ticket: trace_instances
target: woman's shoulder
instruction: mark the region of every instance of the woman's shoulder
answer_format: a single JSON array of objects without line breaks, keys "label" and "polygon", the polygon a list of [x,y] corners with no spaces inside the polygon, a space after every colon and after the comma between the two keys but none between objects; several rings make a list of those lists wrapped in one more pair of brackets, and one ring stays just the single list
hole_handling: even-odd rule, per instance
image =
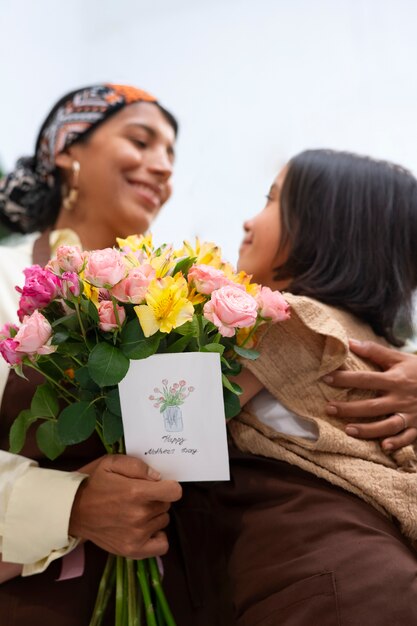
[{"label": "woman's shoulder", "polygon": [[32,257],[33,247],[34,243],[39,235],[38,233],[31,233],[31,234],[18,237],[12,237],[4,239],[0,245],[0,272],[3,274],[18,273],[23,271],[27,267],[33,264]]},{"label": "woman's shoulder", "polygon": [[1,287],[0,310],[0,326],[8,322],[17,320],[17,311],[19,300],[19,295],[15,288],[17,286],[22,286],[25,280],[23,270],[33,264],[32,259],[32,251],[34,242],[38,235],[32,234],[23,237],[18,240],[2,242],[0,246],[0,281]]}]

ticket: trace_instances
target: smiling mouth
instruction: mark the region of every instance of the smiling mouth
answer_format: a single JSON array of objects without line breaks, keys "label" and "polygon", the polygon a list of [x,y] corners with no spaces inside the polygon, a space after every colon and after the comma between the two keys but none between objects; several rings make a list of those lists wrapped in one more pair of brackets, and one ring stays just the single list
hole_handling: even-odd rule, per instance
[{"label": "smiling mouth", "polygon": [[160,207],[162,203],[162,195],[160,190],[156,187],[139,181],[135,181],[129,180],[129,184],[134,188],[137,195],[145,204],[148,208],[155,209]]}]

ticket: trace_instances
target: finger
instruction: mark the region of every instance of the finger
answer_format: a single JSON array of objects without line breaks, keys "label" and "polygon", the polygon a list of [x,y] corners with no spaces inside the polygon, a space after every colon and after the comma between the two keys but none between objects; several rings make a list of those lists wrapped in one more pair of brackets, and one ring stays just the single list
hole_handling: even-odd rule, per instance
[{"label": "finger", "polygon": [[147,558],[157,556],[161,556],[167,553],[169,546],[167,537],[165,532],[161,531],[158,532],[145,543],[141,548],[139,553],[133,558],[140,559]]},{"label": "finger", "polygon": [[181,486],[178,482],[170,480],[162,480],[158,482],[142,481],[137,486],[136,496],[141,504],[143,501],[152,502],[158,502],[171,503],[179,500],[182,496],[182,490]]},{"label": "finger", "polygon": [[350,436],[366,439],[372,439],[392,436],[404,432],[404,420],[399,415],[395,414],[388,418],[367,424],[360,423],[350,424],[346,425],[345,432]]},{"label": "finger", "polygon": [[138,458],[126,455],[108,455],[104,461],[107,470],[124,476],[130,478],[137,478],[148,479],[156,481],[160,480],[161,476],[160,473],[155,470]]},{"label": "finger", "polygon": [[392,385],[391,381],[385,376],[384,372],[360,371],[355,371],[337,370],[323,377],[323,382],[332,386],[347,388],[355,388],[362,389],[386,391],[391,389]]},{"label": "finger", "polygon": [[353,339],[349,340],[349,346],[352,352],[360,356],[369,360],[385,369],[387,369],[391,367],[402,360],[402,354],[397,350],[383,346],[377,343],[370,341],[361,342]]},{"label": "finger", "polygon": [[417,428],[407,428],[407,429],[395,436],[383,440],[381,444],[382,448],[386,451],[389,452],[397,450],[405,446],[413,444],[417,439]]},{"label": "finger", "polygon": [[399,408],[399,402],[387,396],[374,398],[364,400],[360,400],[348,402],[340,402],[332,401],[325,407],[326,413],[330,416],[335,416],[346,419],[357,419],[361,420],[365,418],[382,417],[396,412]]}]

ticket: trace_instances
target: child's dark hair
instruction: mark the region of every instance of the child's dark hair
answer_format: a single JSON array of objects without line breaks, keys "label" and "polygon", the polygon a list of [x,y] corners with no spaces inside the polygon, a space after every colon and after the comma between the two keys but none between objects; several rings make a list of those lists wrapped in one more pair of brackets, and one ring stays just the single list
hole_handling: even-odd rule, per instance
[{"label": "child's dark hair", "polygon": [[326,150],[308,150],[298,155],[290,161],[280,195],[282,232],[280,250],[289,249],[289,255],[285,263],[276,270],[275,279],[292,279],[288,290],[295,294],[310,296],[330,305],[337,306],[349,311],[369,324],[376,333],[395,345],[402,345],[395,328],[400,318],[404,327],[411,328],[411,308],[413,291],[417,285],[417,181],[409,171],[397,165],[349,153]]}]

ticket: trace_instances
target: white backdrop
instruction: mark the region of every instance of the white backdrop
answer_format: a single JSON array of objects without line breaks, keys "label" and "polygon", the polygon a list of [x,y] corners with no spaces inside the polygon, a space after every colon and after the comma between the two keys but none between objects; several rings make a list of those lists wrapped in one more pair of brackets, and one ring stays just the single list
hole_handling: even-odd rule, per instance
[{"label": "white backdrop", "polygon": [[417,172],[417,35],[417,4],[412,0],[204,0],[75,0],[66,3],[53,0],[0,0],[0,64],[1,68],[0,107],[0,160],[7,170],[19,155],[32,153],[36,132],[52,104],[66,91],[86,84],[104,81],[132,83],[154,92],[177,116],[181,123],[174,195],[153,229],[157,241],[180,241],[196,234],[221,244],[227,259],[235,261],[243,219],[261,209],[267,189],[278,168],[293,154],[308,147],[331,147],[356,151],[400,162]]}]

